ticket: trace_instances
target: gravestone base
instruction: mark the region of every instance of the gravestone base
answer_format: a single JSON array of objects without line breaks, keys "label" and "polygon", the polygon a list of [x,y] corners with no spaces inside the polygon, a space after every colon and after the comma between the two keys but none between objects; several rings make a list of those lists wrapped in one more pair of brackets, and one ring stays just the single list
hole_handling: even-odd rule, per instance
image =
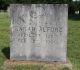
[{"label": "gravestone base", "polygon": [[11,60],[7,60],[4,62],[4,66],[7,67],[12,67],[18,65],[43,65],[45,67],[49,67],[50,70],[56,70],[66,68],[70,68],[68,69],[72,70],[72,68],[73,68],[71,63],[68,59],[67,62],[62,62],[52,61],[54,62],[50,61],[52,62],[44,61],[17,61]]}]

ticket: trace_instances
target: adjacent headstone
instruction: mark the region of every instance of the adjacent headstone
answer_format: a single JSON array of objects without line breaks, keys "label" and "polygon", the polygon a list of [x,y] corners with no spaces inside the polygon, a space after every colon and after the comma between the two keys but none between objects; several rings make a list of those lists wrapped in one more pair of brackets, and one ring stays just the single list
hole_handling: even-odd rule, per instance
[{"label": "adjacent headstone", "polygon": [[13,60],[28,60],[45,61],[64,61],[64,62],[66,61],[67,45],[67,24],[68,12],[68,8],[66,4],[24,4],[26,5],[20,4],[11,4],[8,11],[9,11],[9,14],[11,22],[10,28],[11,32],[10,35],[11,33],[10,40],[10,59]]}]

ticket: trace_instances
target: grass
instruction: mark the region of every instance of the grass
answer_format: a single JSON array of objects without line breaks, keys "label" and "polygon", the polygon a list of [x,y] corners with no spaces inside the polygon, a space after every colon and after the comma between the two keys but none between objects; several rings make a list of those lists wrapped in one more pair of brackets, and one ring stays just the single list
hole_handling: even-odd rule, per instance
[{"label": "grass", "polygon": [[[74,18],[70,18],[68,22],[68,55],[67,55],[73,65],[74,69],[75,70],[80,70],[80,19],[78,16],[78,20]],[[8,57],[9,59],[9,41],[10,43],[9,36],[9,28],[10,22],[9,24],[8,16],[6,12],[0,12],[0,70],[4,70],[4,62]],[[9,70],[51,70],[49,69],[48,68],[41,65],[28,65],[24,66],[22,65],[20,66],[15,66],[8,69]],[[62,70],[70,70],[67,68],[62,68],[64,69],[59,69]]]},{"label": "grass", "polygon": [[60,68],[60,70],[71,70],[67,67],[63,67],[65,68]]},{"label": "grass", "polygon": [[[73,19],[69,19],[68,28],[68,58],[70,59],[74,66],[75,70],[80,70],[80,16],[78,20],[76,19],[71,18]],[[74,16],[73,15],[73,17],[74,17]]]},{"label": "grass", "polygon": [[0,70],[2,70],[3,66],[3,62],[7,59],[2,51],[4,48],[9,47],[9,27],[8,18],[7,20],[8,16],[7,13],[5,13],[1,12],[0,15]]},{"label": "grass", "polygon": [[9,70],[48,70],[48,68],[46,67],[41,66],[43,65],[18,65],[13,67]]}]

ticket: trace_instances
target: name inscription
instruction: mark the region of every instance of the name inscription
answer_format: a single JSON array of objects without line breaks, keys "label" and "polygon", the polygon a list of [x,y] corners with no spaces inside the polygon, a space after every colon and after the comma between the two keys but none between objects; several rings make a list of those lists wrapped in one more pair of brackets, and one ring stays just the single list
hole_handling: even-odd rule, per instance
[{"label": "name inscription", "polygon": [[[46,42],[49,43],[53,43],[54,41],[54,36],[57,32],[59,36],[60,34],[61,36],[63,29],[62,31],[62,27],[58,27],[48,26],[35,26],[37,27],[31,26],[17,26],[13,27],[17,34],[16,34],[18,38],[16,38],[18,42],[21,42],[26,43],[28,38],[31,38],[33,44],[34,43],[36,42],[40,39],[36,39],[42,37],[43,32],[46,38]],[[14,35],[14,34],[13,33],[13,35]],[[48,40],[47,41],[47,39],[48,39]],[[53,40],[52,41],[52,39],[53,39]]]}]

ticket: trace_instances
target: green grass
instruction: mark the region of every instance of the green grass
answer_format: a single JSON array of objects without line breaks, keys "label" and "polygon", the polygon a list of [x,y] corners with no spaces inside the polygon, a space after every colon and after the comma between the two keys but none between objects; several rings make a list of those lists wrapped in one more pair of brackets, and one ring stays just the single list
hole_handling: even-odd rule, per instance
[{"label": "green grass", "polygon": [[[72,64],[73,64],[74,70],[80,70],[80,21],[79,17],[78,20],[74,18],[70,18],[68,22],[68,56],[67,54],[68,58],[68,60],[69,58]],[[5,12],[0,12],[0,70],[4,70],[4,62],[9,56],[9,44],[10,40],[9,39],[10,35],[9,37],[9,28],[10,22],[9,24],[8,14]],[[25,65],[27,66],[22,65],[21,66],[17,66],[11,67],[7,70],[51,70],[49,69],[48,68],[41,65]],[[66,68],[62,68],[64,69],[59,69],[62,70],[69,70]]]},{"label": "green grass", "polygon": [[73,19],[69,19],[68,28],[68,58],[70,59],[74,66],[75,70],[80,70],[80,18],[79,20],[75,19],[71,18]]},{"label": "green grass", "polygon": [[9,20],[8,22],[8,17],[7,13],[5,13],[1,12],[0,15],[0,70],[2,70],[4,61],[7,59],[2,51],[4,48],[9,47],[9,22],[8,24]]}]

